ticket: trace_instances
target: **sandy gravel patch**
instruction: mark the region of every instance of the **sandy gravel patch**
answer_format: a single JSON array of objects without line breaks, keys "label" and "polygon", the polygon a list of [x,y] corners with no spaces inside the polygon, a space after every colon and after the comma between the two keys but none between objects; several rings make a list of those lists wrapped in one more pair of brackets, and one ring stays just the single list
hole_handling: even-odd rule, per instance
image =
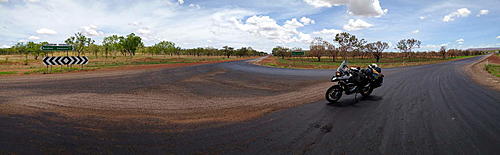
[{"label": "sandy gravel patch", "polygon": [[500,63],[500,60],[494,55],[489,55],[476,62],[469,65],[464,66],[465,70],[472,79],[478,83],[482,85],[498,91],[500,91],[500,78],[494,76],[488,73],[485,69],[485,64],[495,62]]}]

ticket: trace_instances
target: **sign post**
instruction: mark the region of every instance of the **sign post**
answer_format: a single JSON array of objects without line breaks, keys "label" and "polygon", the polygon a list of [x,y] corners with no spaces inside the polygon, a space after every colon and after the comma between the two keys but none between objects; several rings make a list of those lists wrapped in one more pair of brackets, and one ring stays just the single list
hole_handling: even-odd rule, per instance
[{"label": "sign post", "polygon": [[61,65],[61,70],[63,66],[63,65],[67,65],[69,68],[69,65],[77,64],[81,64],[83,69],[83,65],[88,63],[88,58],[85,56],[69,56],[69,51],[75,50],[74,49],[74,47],[70,45],[64,44],[45,44],[47,45],[43,45],[39,48],[43,51],[66,51],[67,55],[66,56],[54,57],[55,56],[50,57],[46,57],[43,59],[43,63],[47,66],[47,71],[49,71],[49,65],[50,67],[50,72],[52,69],[52,65]]},{"label": "sign post", "polygon": [[73,46],[65,44],[45,44],[47,45],[42,45],[41,48],[42,51],[69,51],[74,50]]},{"label": "sign post", "polygon": [[292,54],[292,56],[304,56],[305,54],[305,52],[301,51],[294,51],[290,54]]}]

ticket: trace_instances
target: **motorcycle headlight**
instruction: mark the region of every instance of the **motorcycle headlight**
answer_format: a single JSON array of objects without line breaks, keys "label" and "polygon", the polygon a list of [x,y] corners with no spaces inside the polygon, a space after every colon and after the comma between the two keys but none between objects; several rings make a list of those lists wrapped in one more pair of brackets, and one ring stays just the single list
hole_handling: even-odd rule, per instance
[{"label": "motorcycle headlight", "polygon": [[341,73],[340,72],[336,72],[335,76],[336,75],[338,77],[342,76],[341,75]]}]

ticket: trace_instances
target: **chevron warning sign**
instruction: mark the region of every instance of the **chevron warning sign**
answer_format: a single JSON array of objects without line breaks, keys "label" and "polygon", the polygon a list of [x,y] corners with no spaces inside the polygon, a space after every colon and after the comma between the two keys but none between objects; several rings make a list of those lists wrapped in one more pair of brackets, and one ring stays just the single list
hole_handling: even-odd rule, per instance
[{"label": "chevron warning sign", "polygon": [[65,65],[82,64],[80,65],[86,64],[89,62],[88,57],[84,56],[61,56],[59,57],[44,57],[43,62],[44,64],[48,66],[51,65]]}]

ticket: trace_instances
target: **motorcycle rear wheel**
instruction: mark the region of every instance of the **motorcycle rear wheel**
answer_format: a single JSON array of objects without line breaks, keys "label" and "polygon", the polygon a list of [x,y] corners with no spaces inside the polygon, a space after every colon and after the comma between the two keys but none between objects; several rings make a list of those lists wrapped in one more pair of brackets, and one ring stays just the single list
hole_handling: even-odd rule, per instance
[{"label": "motorcycle rear wheel", "polygon": [[342,94],[342,89],[339,85],[335,85],[331,87],[327,90],[327,91],[325,95],[326,100],[330,103],[329,104],[333,103],[337,103],[337,101],[341,98]]}]

